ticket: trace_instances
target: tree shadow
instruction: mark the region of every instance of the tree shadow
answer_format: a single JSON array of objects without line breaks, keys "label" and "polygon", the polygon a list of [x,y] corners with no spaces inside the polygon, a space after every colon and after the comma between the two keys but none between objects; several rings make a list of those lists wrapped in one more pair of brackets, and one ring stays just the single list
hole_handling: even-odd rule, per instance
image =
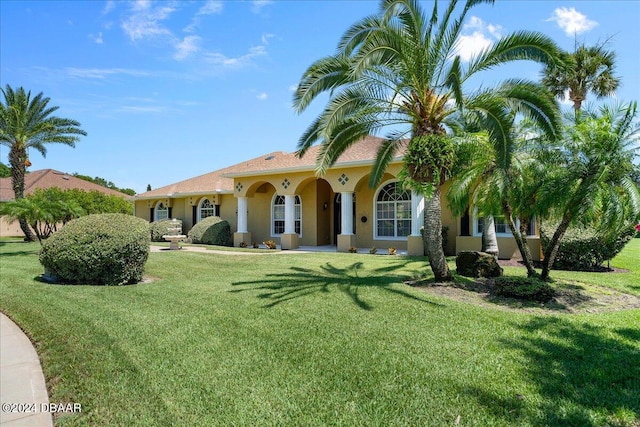
[{"label": "tree shadow", "polygon": [[606,327],[575,323],[559,318],[544,317],[534,319],[523,325],[515,326],[523,332],[503,342],[506,347],[518,350],[526,361],[521,372],[543,398],[527,400],[527,396],[516,394],[506,397],[484,388],[466,388],[462,391],[471,396],[498,416],[518,425],[523,424],[538,426],[636,426],[640,420],[640,330],[632,328],[611,329]]},{"label": "tree shadow", "polygon": [[358,308],[369,311],[375,308],[360,296],[360,290],[367,287],[375,287],[390,293],[436,306],[441,305],[391,286],[402,283],[403,276],[389,273],[398,270],[405,265],[384,266],[378,269],[367,270],[362,262],[356,262],[341,269],[328,262],[316,269],[299,267],[292,267],[284,273],[268,274],[258,280],[234,282],[232,286],[239,287],[230,291],[234,293],[253,291],[258,291],[257,297],[269,301],[263,306],[266,308],[273,307],[284,302],[318,293],[328,293],[334,291],[338,291],[346,295]]}]

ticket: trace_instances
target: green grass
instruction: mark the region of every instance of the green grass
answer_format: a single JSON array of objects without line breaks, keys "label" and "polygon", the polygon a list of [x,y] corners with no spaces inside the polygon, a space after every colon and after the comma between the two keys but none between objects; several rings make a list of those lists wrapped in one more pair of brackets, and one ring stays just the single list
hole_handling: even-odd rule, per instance
[{"label": "green grass", "polygon": [[[424,272],[428,264],[417,258],[322,253],[233,256],[191,252],[152,253],[146,270],[154,282],[120,287],[47,285],[37,280],[42,271],[37,259],[38,244],[0,242],[0,308],[25,329],[38,347],[52,401],[82,403],[83,413],[57,418],[58,425],[138,425],[142,426],[193,425],[335,425],[342,426],[453,425],[459,415],[459,426],[606,426],[638,426],[640,418],[640,310],[580,315],[540,315],[454,302],[402,284],[402,279]],[[634,240],[612,264],[633,272],[579,275],[586,282],[608,284],[618,289],[638,293],[640,240]]]}]

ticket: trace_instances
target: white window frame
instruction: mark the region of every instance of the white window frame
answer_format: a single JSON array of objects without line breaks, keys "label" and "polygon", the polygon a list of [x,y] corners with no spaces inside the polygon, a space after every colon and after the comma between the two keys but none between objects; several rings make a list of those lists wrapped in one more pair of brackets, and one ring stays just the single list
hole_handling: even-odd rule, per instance
[{"label": "white window frame", "polygon": [[[203,197],[200,201],[198,205],[197,212],[197,222],[199,222],[203,219],[209,216],[215,216],[216,212],[216,205],[212,203],[210,199],[207,197]],[[212,208],[204,208],[206,209],[210,209],[214,212],[213,213],[212,215],[208,215],[203,218],[202,215],[203,205],[207,200]]]},{"label": "white window frame", "polygon": [[[156,221],[160,221],[165,219],[169,219],[169,209],[167,205],[166,207],[162,201],[158,201],[155,206],[154,209],[154,220]],[[159,212],[166,212],[166,214],[161,217],[159,216]],[[164,209],[160,209],[161,206]]]},{"label": "white window frame", "polygon": [[[478,222],[481,217],[478,216],[478,209],[474,207],[472,219],[473,223],[473,230],[472,235],[475,237],[481,237],[482,233],[479,231]],[[496,232],[496,237],[514,237],[507,223],[506,225],[506,232],[502,233]],[[537,228],[537,221],[535,217],[531,218],[534,223],[534,228],[532,231],[531,229],[527,230],[527,237],[536,237],[535,228]],[[520,223],[519,219],[516,219],[516,228],[517,226],[519,229]],[[498,217],[502,217],[500,214]],[[496,215],[493,219],[495,220]]]},{"label": "white window frame", "polygon": [[374,218],[372,223],[374,240],[404,241],[411,235],[411,229],[412,213],[411,209],[413,196],[411,190],[405,190],[409,195],[409,199],[402,201],[407,203],[408,205],[409,218],[401,220],[408,221],[408,234],[405,236],[397,236],[397,220],[398,222],[397,213],[397,208],[394,207],[394,236],[380,236],[378,233],[378,197],[383,189],[390,184],[400,185],[398,180],[389,180],[382,183],[375,192],[373,200],[373,214]]},{"label": "white window frame", "polygon": [[[270,227],[271,237],[280,237],[282,233],[276,233],[275,230],[275,210],[276,206],[282,206],[282,218],[276,220],[284,222],[284,211],[285,207],[284,202],[284,196],[276,193],[272,198],[271,205]],[[295,222],[299,224],[299,231],[298,236],[302,238],[302,207],[300,195],[296,195],[294,207],[295,211],[294,218]],[[282,198],[282,204],[275,205],[275,201],[280,197]]]}]

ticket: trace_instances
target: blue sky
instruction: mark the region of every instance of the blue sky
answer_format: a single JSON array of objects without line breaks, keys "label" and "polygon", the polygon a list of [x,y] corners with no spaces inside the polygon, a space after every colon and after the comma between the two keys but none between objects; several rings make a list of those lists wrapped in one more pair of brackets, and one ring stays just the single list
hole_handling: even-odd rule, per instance
[{"label": "blue sky", "polygon": [[[0,6],[0,84],[44,93],[59,109],[55,115],[76,119],[88,133],[74,148],[51,145],[45,159],[37,152],[29,153],[33,170],[47,168],[105,178],[120,186],[144,192],[148,183],[155,188],[218,169],[273,151],[294,151],[300,135],[323,106],[319,101],[300,116],[291,109],[293,90],[305,69],[315,60],[334,52],[338,39],[350,24],[377,11],[378,1],[265,1],[0,1]],[[572,50],[575,39],[590,45],[609,39],[608,47],[618,54],[617,73],[624,82],[616,97],[622,101],[640,100],[640,0],[606,1],[498,0],[494,6],[481,5],[470,12],[460,50],[463,58],[510,32],[524,29],[541,31],[554,39],[563,49]],[[515,64],[483,74],[483,86],[511,77],[538,79],[540,67],[530,64]],[[7,148],[1,147],[0,160],[7,165]],[[422,4],[430,10],[432,3],[428,1]]]}]

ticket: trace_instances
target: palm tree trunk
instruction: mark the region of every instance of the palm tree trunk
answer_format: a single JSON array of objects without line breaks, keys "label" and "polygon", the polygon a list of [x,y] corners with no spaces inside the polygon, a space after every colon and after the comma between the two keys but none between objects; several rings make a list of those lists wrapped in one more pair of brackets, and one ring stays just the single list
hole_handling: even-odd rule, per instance
[{"label": "palm tree trunk", "polygon": [[548,244],[544,253],[544,258],[542,268],[541,279],[546,280],[548,279],[560,245],[560,242],[570,225],[572,217],[569,213],[565,213],[561,221]]},{"label": "palm tree trunk", "polygon": [[488,215],[483,218],[482,248],[481,246],[482,251],[490,254],[497,258],[499,254],[499,250],[498,245],[495,227],[495,224],[493,215]]},{"label": "palm tree trunk", "polygon": [[533,260],[530,249],[527,239],[529,218],[519,218],[520,222],[519,236],[522,242],[521,254],[523,258],[523,262],[527,265],[527,261],[531,267],[532,273],[530,271],[528,267],[528,277],[532,277],[537,275],[533,266]]},{"label": "palm tree trunk", "polygon": [[435,277],[435,280],[439,282],[444,281],[449,281],[453,279],[447,263],[442,245],[442,212],[440,198],[440,189],[438,185],[434,185],[434,191],[430,198],[425,195],[424,226],[424,235],[425,245],[431,268]]},{"label": "palm tree trunk", "polygon": [[503,212],[521,255],[526,268],[528,277],[534,277],[538,275],[533,266],[533,260],[526,239],[522,235],[517,227],[513,217],[512,209],[508,202],[504,201],[502,205]]},{"label": "palm tree trunk", "polygon": [[[12,185],[14,193],[14,200],[18,200],[24,198],[24,179],[26,171],[25,163],[27,159],[25,149],[19,150],[15,143],[11,148],[9,155],[9,162],[11,167],[12,181]],[[21,229],[25,236],[25,241],[34,241],[36,240],[26,220],[20,218],[19,222]]]}]

